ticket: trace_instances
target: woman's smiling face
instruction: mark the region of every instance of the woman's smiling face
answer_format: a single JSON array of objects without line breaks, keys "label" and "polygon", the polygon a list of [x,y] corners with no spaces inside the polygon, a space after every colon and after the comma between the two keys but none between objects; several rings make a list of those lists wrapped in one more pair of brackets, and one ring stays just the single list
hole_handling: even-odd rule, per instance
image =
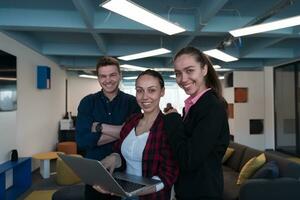
[{"label": "woman's smiling face", "polygon": [[185,93],[191,96],[195,96],[200,93],[207,88],[206,85],[205,81],[205,77],[207,73],[207,67],[206,65],[202,66],[202,64],[196,61],[196,60],[193,55],[186,54],[182,54],[184,55],[178,56],[174,62],[174,66],[176,78],[176,81],[181,88],[185,91]]},{"label": "woman's smiling face", "polygon": [[160,99],[164,94],[164,88],[161,88],[158,78],[152,76],[147,74],[146,74],[139,77],[136,82],[136,99],[140,107],[143,109],[144,113],[151,113],[151,112],[159,110],[159,105]]}]

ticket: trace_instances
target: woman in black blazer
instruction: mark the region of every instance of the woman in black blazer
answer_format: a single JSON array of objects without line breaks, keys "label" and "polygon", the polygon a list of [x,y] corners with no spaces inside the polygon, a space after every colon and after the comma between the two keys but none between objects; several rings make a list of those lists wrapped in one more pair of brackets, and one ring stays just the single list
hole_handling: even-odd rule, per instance
[{"label": "woman in black blazer", "polygon": [[226,102],[222,96],[222,91],[220,82],[216,73],[209,59],[204,54],[194,47],[186,47],[179,51],[174,58],[174,65],[177,84],[190,96],[185,102],[185,106],[182,118],[175,109],[168,111],[165,117],[165,128],[174,154],[180,166],[180,172],[179,177],[175,185],[175,192],[177,200],[191,200],[222,199],[223,191],[222,158],[229,143],[229,129],[226,108]]}]

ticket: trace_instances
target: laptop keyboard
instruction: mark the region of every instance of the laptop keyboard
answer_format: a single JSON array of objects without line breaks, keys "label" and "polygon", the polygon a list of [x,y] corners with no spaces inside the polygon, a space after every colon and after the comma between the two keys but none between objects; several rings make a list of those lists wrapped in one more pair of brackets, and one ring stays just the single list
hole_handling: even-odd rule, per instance
[{"label": "laptop keyboard", "polygon": [[129,193],[141,188],[145,186],[146,185],[131,182],[124,180],[120,180],[122,179],[115,178],[115,179],[118,183],[125,191]]}]

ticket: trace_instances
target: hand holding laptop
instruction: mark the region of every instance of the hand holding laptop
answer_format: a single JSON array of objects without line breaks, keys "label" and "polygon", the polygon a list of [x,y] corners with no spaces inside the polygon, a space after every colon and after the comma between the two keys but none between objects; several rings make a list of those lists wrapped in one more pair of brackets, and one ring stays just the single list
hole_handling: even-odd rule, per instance
[{"label": "hand holding laptop", "polygon": [[[62,154],[57,154],[81,179],[85,183],[92,186],[95,186],[95,189],[102,193],[106,193],[125,197],[138,196],[150,191],[155,191],[155,185],[161,183],[161,181],[149,178],[138,176],[136,176],[120,172],[115,172],[112,174],[105,168],[111,165],[114,167],[110,169],[113,171],[113,169],[121,164],[121,158],[118,163],[118,154],[112,156],[106,159],[106,167],[99,161],[91,159],[84,158],[71,156]],[[101,186],[100,188],[96,186]]]},{"label": "hand holding laptop", "polygon": [[[117,153],[113,153],[101,160],[102,165],[112,174],[113,174],[114,170],[119,167],[121,166],[121,158],[119,154]],[[138,196],[151,193],[156,192],[156,188],[155,185],[150,185],[152,186],[146,187],[141,191],[135,194]],[[93,188],[99,192],[105,194],[116,195],[116,194],[109,192],[99,185],[93,185]]]},{"label": "hand holding laptop", "polygon": [[114,153],[110,154],[111,155],[105,157],[105,158],[101,160],[102,165],[112,174],[113,173],[115,168],[117,168],[121,167],[121,158],[119,154],[117,153]]},{"label": "hand holding laptop", "polygon": [[98,185],[93,185],[93,188],[97,191],[103,194],[107,194],[114,195],[116,194],[107,191],[100,186]]},{"label": "hand holding laptop", "polygon": [[[115,168],[117,168],[121,166],[121,160],[120,155],[116,153],[113,153],[101,160],[102,165],[112,174],[113,174]],[[98,185],[93,185],[93,188],[99,192],[105,194],[115,195],[116,194],[107,191],[100,186]]]},{"label": "hand holding laptop", "polygon": [[[135,193],[135,196],[140,196],[156,192],[156,185],[152,185],[150,186],[146,186],[143,188],[144,189],[140,191]],[[109,192],[101,187],[102,186],[97,185],[93,185],[93,188],[97,191],[104,194],[108,194],[112,195],[121,196],[110,192]]]}]

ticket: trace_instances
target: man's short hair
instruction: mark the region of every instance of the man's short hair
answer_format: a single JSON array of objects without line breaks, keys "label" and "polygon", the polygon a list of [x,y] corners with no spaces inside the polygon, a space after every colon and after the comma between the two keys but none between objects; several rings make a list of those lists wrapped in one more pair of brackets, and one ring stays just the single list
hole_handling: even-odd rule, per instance
[{"label": "man's short hair", "polygon": [[101,67],[109,65],[115,65],[117,68],[119,73],[121,72],[120,67],[119,61],[116,59],[112,57],[106,56],[102,57],[98,60],[96,67],[96,72],[98,75],[98,69]]}]

